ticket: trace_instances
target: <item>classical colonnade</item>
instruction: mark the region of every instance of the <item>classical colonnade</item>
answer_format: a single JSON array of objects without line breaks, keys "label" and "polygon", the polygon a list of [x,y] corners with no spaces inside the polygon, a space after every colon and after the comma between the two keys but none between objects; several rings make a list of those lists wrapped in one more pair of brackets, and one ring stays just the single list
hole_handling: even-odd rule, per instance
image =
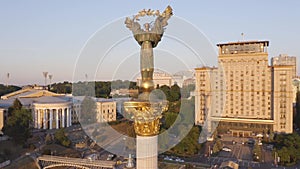
[{"label": "classical colonnade", "polygon": [[52,129],[56,128],[57,129],[71,126],[72,124],[72,104],[70,103],[50,104],[45,104],[37,103],[33,105],[33,110],[32,108],[34,120],[34,127],[38,129]]}]

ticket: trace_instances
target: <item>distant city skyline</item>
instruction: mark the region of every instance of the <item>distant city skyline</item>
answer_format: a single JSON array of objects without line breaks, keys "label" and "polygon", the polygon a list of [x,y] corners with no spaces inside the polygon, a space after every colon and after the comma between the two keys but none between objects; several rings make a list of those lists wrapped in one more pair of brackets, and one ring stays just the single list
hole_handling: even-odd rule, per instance
[{"label": "distant city skyline", "polygon": [[[9,84],[17,85],[36,84],[43,85],[45,80],[42,72],[48,72],[53,75],[52,82],[72,81],[77,58],[86,43],[93,34],[113,21],[124,21],[125,17],[131,17],[142,9],[155,9],[164,10],[167,5],[171,5],[174,10],[174,15],[185,20],[199,29],[211,44],[214,51],[204,52],[204,63],[213,66],[217,56],[216,43],[246,40],[270,40],[269,57],[273,57],[282,54],[286,54],[297,57],[299,63],[300,52],[298,44],[300,25],[298,21],[300,17],[300,12],[297,8],[300,4],[297,0],[288,2],[268,0],[264,1],[228,1],[191,1],[187,2],[179,1],[139,1],[135,2],[118,0],[106,1],[89,1],[89,2],[69,0],[65,1],[51,0],[41,2],[29,0],[25,2],[19,1],[0,1],[0,8],[0,56],[1,60],[0,71],[0,84],[6,84],[7,73],[9,73]],[[94,80],[111,80],[110,76],[118,74],[115,78],[132,80],[133,75],[127,76],[128,72],[135,72],[135,70],[125,71],[125,69],[116,70],[117,66],[114,65],[102,72],[105,76],[89,73],[89,67],[82,67],[81,70],[88,70],[79,75],[83,81],[86,73],[91,78],[97,78]],[[133,55],[128,56],[129,60],[125,61],[121,51],[112,53],[120,56],[110,57],[109,63],[124,60],[120,63],[132,62],[132,58],[137,58],[139,48],[132,36],[128,43],[130,49],[124,48]],[[164,40],[157,48],[157,52],[171,57],[170,48],[166,52],[167,46],[177,46],[170,41]],[[169,64],[157,65],[167,70],[175,71]],[[186,68],[193,68],[202,63],[190,63]],[[124,24],[117,29],[124,29],[125,34],[129,33]],[[172,28],[172,18],[167,29],[167,34]],[[185,60],[184,55],[177,60]]]}]

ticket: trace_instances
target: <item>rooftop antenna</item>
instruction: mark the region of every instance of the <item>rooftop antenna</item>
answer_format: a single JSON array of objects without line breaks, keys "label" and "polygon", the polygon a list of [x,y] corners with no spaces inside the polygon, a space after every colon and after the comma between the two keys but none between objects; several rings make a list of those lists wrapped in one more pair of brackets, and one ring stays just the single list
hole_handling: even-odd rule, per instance
[{"label": "rooftop antenna", "polygon": [[45,79],[45,88],[47,84],[47,78],[48,72],[43,72],[43,75]]},{"label": "rooftop antenna", "polygon": [[50,85],[49,90],[51,90],[51,82],[53,75],[50,75],[48,76],[50,81]]},{"label": "rooftop antenna", "polygon": [[7,76],[6,87],[8,87],[9,80],[10,74],[11,73],[7,73]]}]

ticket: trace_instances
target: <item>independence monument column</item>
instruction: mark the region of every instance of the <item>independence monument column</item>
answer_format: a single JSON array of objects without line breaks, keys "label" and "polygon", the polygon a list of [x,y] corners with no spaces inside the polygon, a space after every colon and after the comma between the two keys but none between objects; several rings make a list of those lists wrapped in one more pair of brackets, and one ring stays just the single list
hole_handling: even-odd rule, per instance
[{"label": "independence monument column", "polygon": [[[142,80],[140,87],[140,94],[137,100],[124,103],[125,111],[130,114],[134,122],[134,127],[137,138],[136,157],[137,155],[137,169],[158,169],[157,159],[158,149],[157,145],[160,126],[160,120],[162,116],[162,112],[167,109],[167,101],[160,100],[153,94],[150,92],[154,89],[153,78],[154,67],[153,52],[153,48],[155,48],[163,36],[164,30],[168,23],[167,22],[173,14],[172,9],[169,5],[162,14],[157,10],[143,10],[141,11],[131,19],[127,17],[125,23],[127,28],[132,31],[135,39],[141,47],[140,56],[140,68]],[[144,23],[142,28],[140,24],[140,18],[145,16],[150,17],[154,17],[156,18],[153,24],[149,23]]]}]

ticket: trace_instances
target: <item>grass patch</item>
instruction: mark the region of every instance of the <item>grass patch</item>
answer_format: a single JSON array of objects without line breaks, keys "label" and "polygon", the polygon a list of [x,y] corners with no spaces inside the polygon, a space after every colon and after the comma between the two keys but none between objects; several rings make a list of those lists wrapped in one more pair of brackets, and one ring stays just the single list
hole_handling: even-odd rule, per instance
[{"label": "grass patch", "polygon": [[38,169],[38,167],[37,167],[35,162],[31,157],[27,156],[26,156],[23,158],[19,159],[16,161],[12,163],[8,166],[3,169]]},{"label": "grass patch", "polygon": [[[133,125],[133,123],[127,121],[123,121],[121,122],[116,124],[112,124],[111,126],[112,128],[120,133],[124,134],[128,136],[132,137],[132,132],[134,132]],[[132,130],[129,130],[130,129]]]},{"label": "grass patch", "polygon": [[25,154],[25,152],[29,149],[23,149],[21,145],[18,145],[14,142],[10,140],[5,140],[7,141],[1,141],[0,146],[0,154],[4,155],[6,159],[4,160],[11,160],[15,159],[19,157],[23,154]]}]

